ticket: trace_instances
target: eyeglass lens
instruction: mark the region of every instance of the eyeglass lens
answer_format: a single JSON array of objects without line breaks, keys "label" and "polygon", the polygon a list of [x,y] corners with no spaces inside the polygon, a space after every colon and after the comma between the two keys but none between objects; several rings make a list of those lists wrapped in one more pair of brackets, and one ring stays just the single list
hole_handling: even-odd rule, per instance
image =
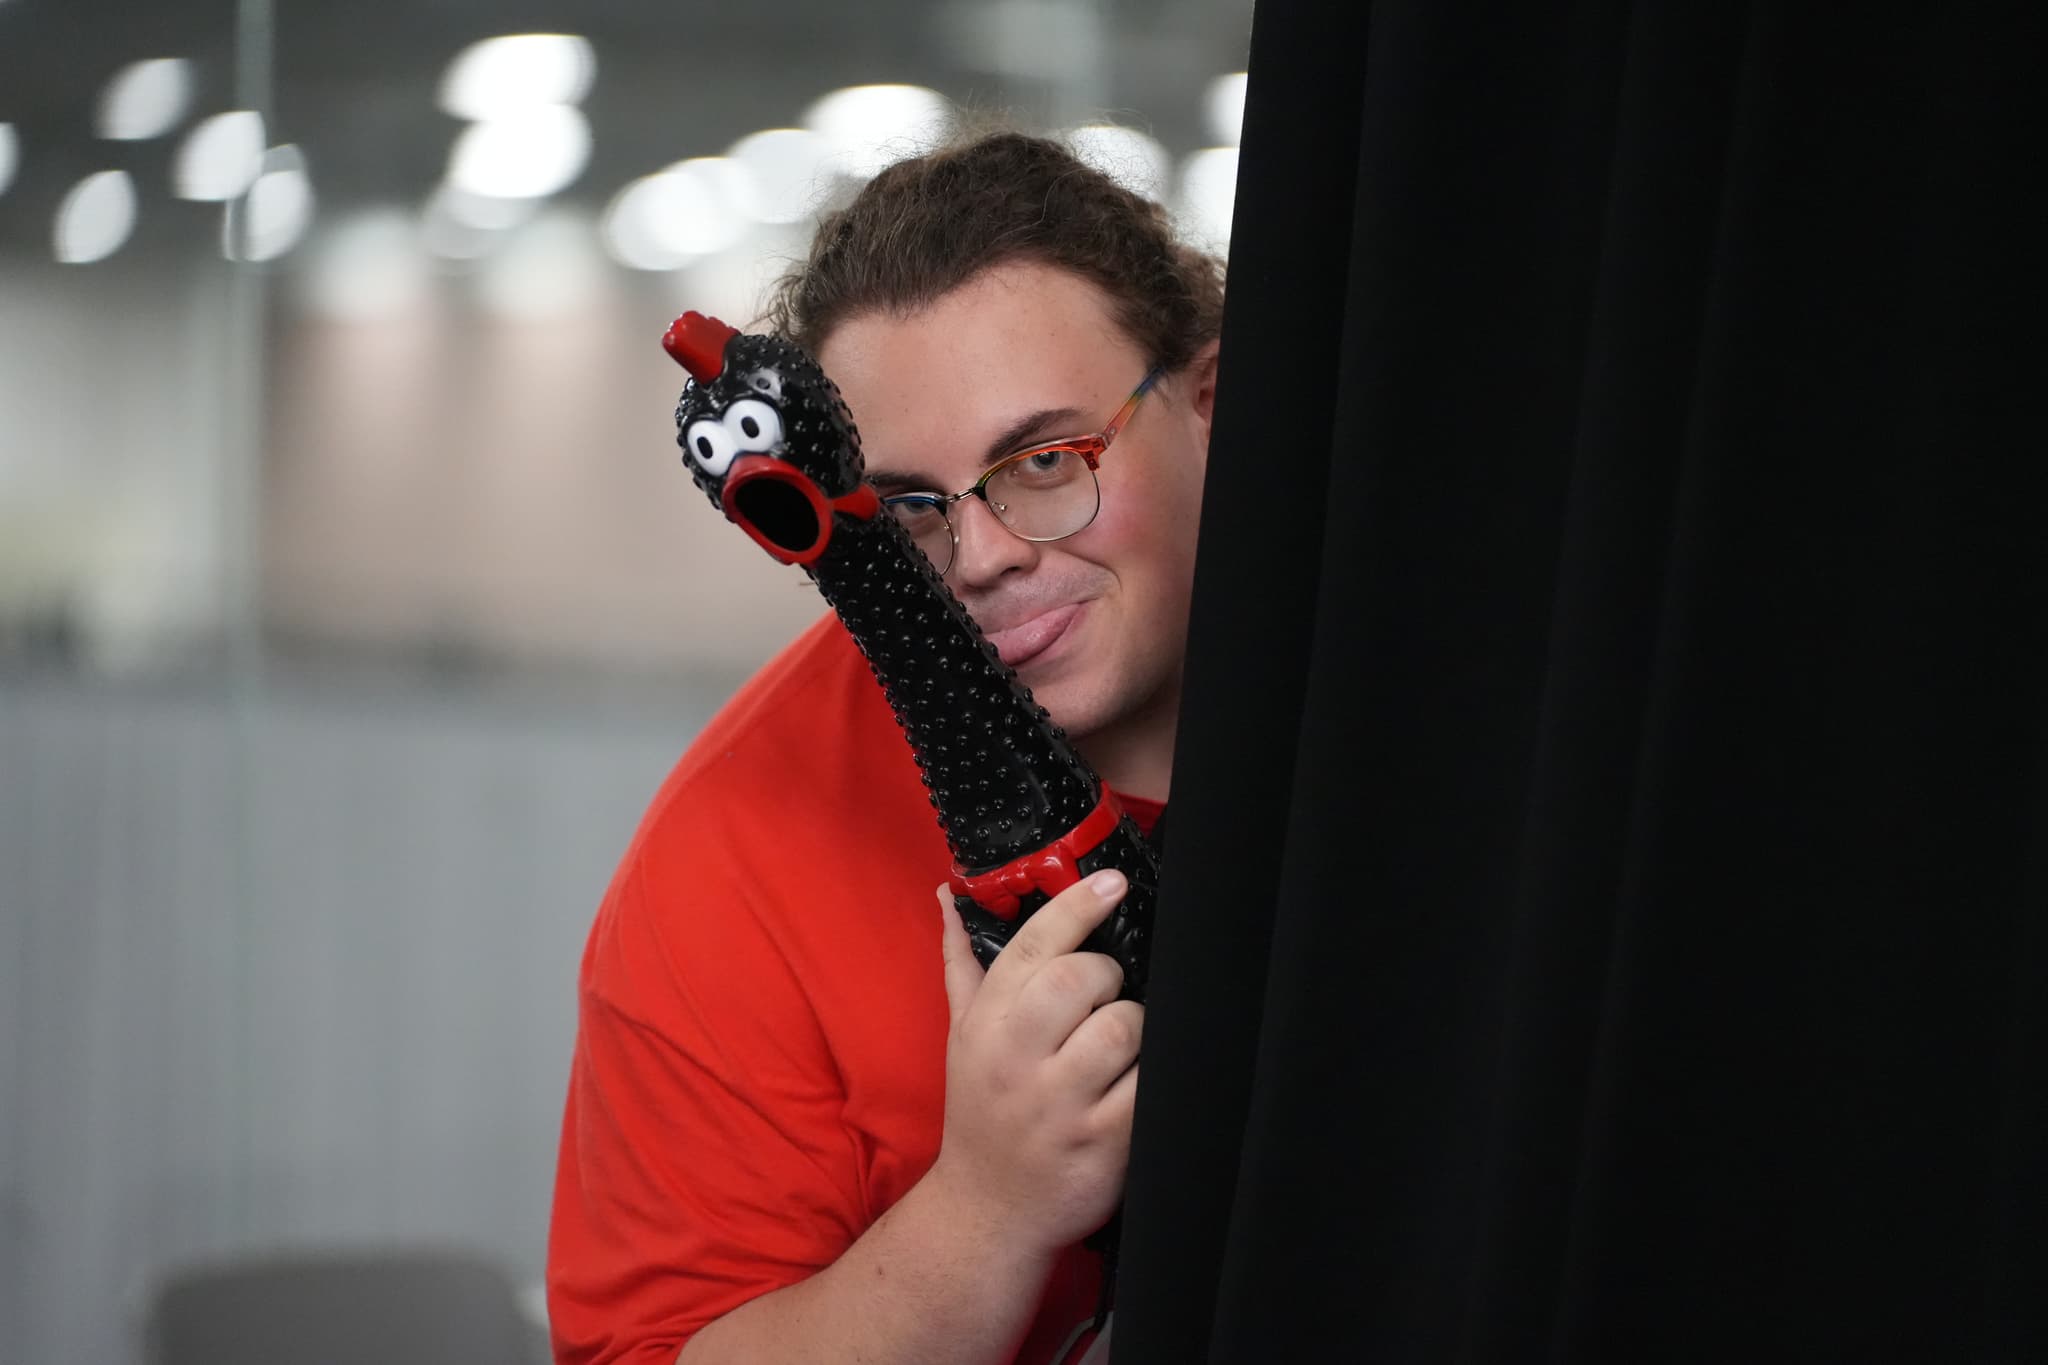
[{"label": "eyeglass lens", "polygon": [[[1016,535],[1035,542],[1056,541],[1086,528],[1099,510],[1099,489],[1094,473],[1078,450],[1053,448],[1021,453],[996,467],[980,487],[991,510]],[[941,574],[948,571],[956,543],[944,504],[938,499],[904,499],[891,503],[892,512]]]}]

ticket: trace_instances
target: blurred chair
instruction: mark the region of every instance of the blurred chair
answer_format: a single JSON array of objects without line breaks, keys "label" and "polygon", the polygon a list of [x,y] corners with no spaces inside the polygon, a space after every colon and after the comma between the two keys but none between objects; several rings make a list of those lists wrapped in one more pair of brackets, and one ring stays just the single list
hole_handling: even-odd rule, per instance
[{"label": "blurred chair", "polygon": [[523,1311],[516,1287],[501,1269],[482,1258],[455,1252],[396,1250],[291,1253],[177,1269],[161,1280],[150,1300],[145,1332],[150,1365],[543,1365],[547,1358],[544,1330]]}]

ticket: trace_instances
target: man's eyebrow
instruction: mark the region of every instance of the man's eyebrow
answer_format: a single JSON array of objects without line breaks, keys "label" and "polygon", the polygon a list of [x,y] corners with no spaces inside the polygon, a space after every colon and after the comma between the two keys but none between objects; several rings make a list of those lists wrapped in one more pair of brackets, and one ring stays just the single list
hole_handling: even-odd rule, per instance
[{"label": "man's eyebrow", "polygon": [[[1079,434],[1079,424],[1085,420],[1085,409],[1070,406],[1041,409],[1023,416],[1002,430],[988,445],[983,462],[984,469],[1005,457],[1044,439]],[[936,478],[921,469],[887,472],[869,472],[867,480],[883,497],[909,492],[942,492]]]},{"label": "man's eyebrow", "polygon": [[919,470],[883,473],[869,472],[866,480],[877,492],[886,497],[909,492],[938,492],[936,480],[930,475]]},{"label": "man's eyebrow", "polygon": [[991,441],[985,457],[985,465],[991,465],[1004,457],[1043,439],[1080,435],[1078,424],[1085,420],[1084,409],[1069,407],[1042,409],[1021,418],[1006,428]]}]

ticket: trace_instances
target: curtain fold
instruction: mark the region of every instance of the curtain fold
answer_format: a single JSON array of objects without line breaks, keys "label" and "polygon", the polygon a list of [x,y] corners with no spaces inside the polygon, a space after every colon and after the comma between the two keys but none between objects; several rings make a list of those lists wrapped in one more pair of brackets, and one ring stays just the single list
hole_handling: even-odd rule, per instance
[{"label": "curtain fold", "polygon": [[1256,13],[1230,291],[1128,1211],[1115,1360],[2021,1359],[2048,1356],[2048,568],[2043,423],[2039,23],[2016,9],[1793,11],[1773,6],[1588,4],[1509,13],[1471,4],[1376,3],[1341,14],[1265,0]]}]

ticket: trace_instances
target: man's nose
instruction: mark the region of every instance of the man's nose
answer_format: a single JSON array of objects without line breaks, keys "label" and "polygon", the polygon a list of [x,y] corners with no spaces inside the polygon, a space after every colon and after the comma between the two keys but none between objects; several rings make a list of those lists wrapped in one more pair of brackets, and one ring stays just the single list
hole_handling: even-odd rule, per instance
[{"label": "man's nose", "polygon": [[1039,546],[1014,534],[980,496],[963,498],[954,508],[951,516],[958,541],[955,559],[949,575],[968,587],[989,587],[1011,570],[1029,570],[1037,561]]}]

